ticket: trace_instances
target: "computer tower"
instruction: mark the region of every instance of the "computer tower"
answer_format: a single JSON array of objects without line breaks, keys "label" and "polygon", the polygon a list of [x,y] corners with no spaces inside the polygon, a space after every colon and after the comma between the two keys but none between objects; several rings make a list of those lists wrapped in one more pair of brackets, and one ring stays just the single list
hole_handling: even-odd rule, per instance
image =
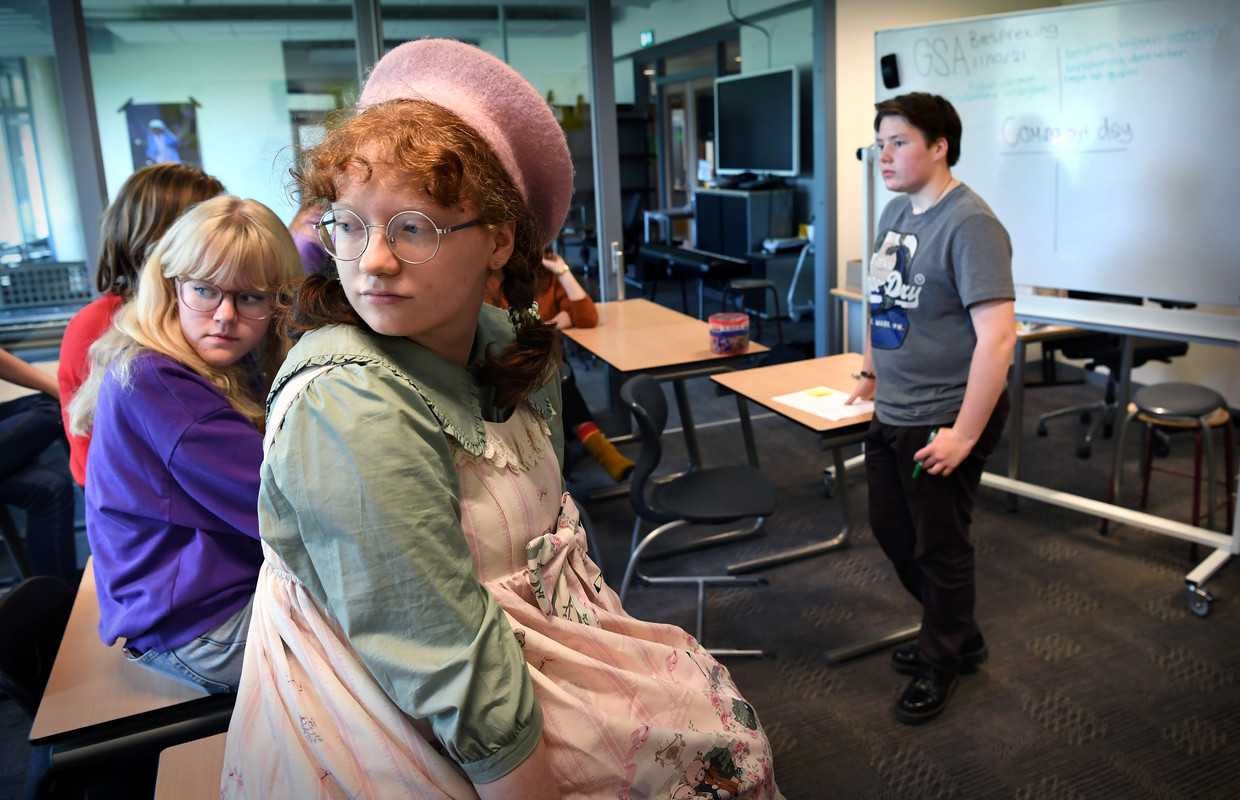
[{"label": "computer tower", "polygon": [[763,240],[769,237],[789,237],[793,235],[793,190],[789,188],[767,190],[699,189],[695,195],[695,248],[738,258],[762,249]]}]

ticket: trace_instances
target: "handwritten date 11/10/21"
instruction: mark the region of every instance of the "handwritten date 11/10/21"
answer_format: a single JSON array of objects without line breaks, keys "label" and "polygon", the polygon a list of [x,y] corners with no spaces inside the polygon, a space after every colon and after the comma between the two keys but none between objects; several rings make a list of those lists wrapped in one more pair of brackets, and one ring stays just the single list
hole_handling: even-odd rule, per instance
[{"label": "handwritten date 11/10/21", "polygon": [[997,48],[983,48],[979,51],[969,52],[961,38],[957,36],[950,39],[940,37],[920,38],[914,43],[913,56],[914,67],[921,77],[945,77],[961,73],[968,75],[986,70],[1020,64],[1030,60],[1025,48],[1010,45]]}]

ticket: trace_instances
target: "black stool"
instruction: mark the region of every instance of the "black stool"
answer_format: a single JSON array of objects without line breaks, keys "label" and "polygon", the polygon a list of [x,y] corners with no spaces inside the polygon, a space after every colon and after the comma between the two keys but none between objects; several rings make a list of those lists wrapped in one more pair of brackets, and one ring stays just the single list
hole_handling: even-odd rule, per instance
[{"label": "black stool", "polygon": [[[1151,385],[1137,391],[1120,426],[1107,502],[1122,502],[1121,483],[1123,445],[1128,427],[1135,420],[1147,423],[1148,433],[1142,467],[1143,488],[1140,494],[1140,508],[1145,509],[1152,466],[1155,429],[1193,429],[1195,440],[1192,525],[1196,526],[1200,519],[1200,489],[1203,454],[1204,449],[1207,477],[1207,527],[1213,529],[1217,486],[1220,482],[1215,477],[1211,428],[1220,427],[1224,429],[1225,449],[1224,457],[1225,473],[1222,482],[1225,488],[1227,513],[1229,522],[1234,514],[1234,500],[1231,487],[1233,473],[1231,420],[1226,401],[1218,392],[1201,385],[1175,382]],[[1156,468],[1163,471],[1189,475],[1164,468]],[[1106,520],[1102,525],[1102,533],[1106,532]]]},{"label": "black stool", "polygon": [[[750,291],[759,290],[769,290],[773,300],[774,318],[777,324],[778,342],[783,344],[781,315],[778,292],[774,284],[770,280],[741,278],[730,280],[724,287],[721,310],[727,311],[728,292],[735,290],[741,292],[741,304],[742,310],[747,311],[746,300]],[[753,315],[755,319],[756,338],[760,338],[762,330],[761,323],[762,317],[761,313],[755,311]]]}]

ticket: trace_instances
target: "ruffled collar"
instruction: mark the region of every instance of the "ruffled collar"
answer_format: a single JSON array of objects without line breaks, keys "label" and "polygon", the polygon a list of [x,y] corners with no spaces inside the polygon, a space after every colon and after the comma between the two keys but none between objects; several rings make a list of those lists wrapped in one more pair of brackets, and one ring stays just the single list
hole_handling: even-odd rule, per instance
[{"label": "ruffled collar", "polygon": [[[514,339],[514,334],[506,312],[488,305],[482,305],[475,335],[475,361],[468,368],[453,363],[407,338],[378,335],[350,325],[329,326],[306,333],[289,353],[274,382],[268,398],[268,413],[272,401],[287,381],[304,368],[332,364],[380,365],[411,386],[423,399],[443,430],[473,456],[483,456],[487,449],[485,420],[503,422],[504,410],[494,408],[491,392],[477,384],[474,373],[488,347],[502,348]],[[525,400],[529,408],[545,420],[550,420],[555,412],[546,386]]]}]

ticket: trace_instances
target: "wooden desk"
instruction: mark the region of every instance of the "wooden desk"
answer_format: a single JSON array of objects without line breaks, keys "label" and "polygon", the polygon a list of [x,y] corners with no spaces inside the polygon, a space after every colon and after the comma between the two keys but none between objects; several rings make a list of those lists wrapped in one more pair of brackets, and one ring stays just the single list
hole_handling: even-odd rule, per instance
[{"label": "wooden desk", "polygon": [[831,551],[845,545],[852,526],[852,516],[846,488],[846,469],[841,447],[860,442],[869,426],[872,416],[870,412],[842,420],[831,420],[779,402],[772,398],[821,385],[841,391],[852,391],[858,381],[851,375],[861,368],[862,356],[853,352],[838,355],[730,372],[711,376],[713,380],[740,395],[806,427],[822,436],[824,445],[832,450],[835,467],[835,476],[845,517],[844,528],[831,539],[793,550],[729,566],[728,573],[735,574],[754,571]]},{"label": "wooden desk", "polygon": [[219,800],[226,734],[222,733],[213,736],[184,743],[164,750],[160,755],[154,795],[154,800]]},{"label": "wooden desk", "polygon": [[644,372],[653,374],[659,370],[676,369],[689,365],[725,366],[751,355],[767,352],[769,348],[751,340],[747,352],[738,355],[718,354],[710,350],[709,323],[642,298],[598,303],[599,324],[593,328],[568,328],[564,334],[621,372]]},{"label": "wooden desk", "polygon": [[100,618],[91,556],[87,562],[61,645],[30,733],[32,745],[50,745],[53,770],[67,769],[121,753],[152,751],[227,729],[235,694],[208,695],[126,661],[119,645],[105,646],[97,635]]},{"label": "wooden desk", "polygon": [[[644,299],[598,303],[599,323],[595,328],[568,328],[563,333],[585,349],[596,355],[617,373],[648,373],[657,379],[673,382],[692,469],[700,465],[700,455],[692,416],[683,383],[686,378],[705,376],[728,370],[748,357],[766,352],[770,349],[752,340],[743,354],[717,354],[710,350],[710,324]],[[609,384],[613,409],[620,408],[618,376],[609,371]],[[751,437],[747,409],[741,408],[741,416],[746,435]],[[629,431],[629,416],[626,408],[622,416],[624,431]],[[751,441],[747,438],[747,446],[752,450]]]},{"label": "wooden desk", "polygon": [[780,364],[715,375],[711,379],[735,392],[743,394],[749,399],[818,433],[824,434],[842,429],[850,429],[862,424],[868,425],[872,415],[868,411],[858,417],[838,421],[828,419],[776,401],[772,398],[821,385],[843,391],[853,391],[858,380],[852,376],[861,368],[862,356],[855,352]]},{"label": "wooden desk", "polygon": [[[821,385],[841,391],[852,391],[858,380],[851,376],[861,368],[862,356],[856,353],[843,354],[711,376],[713,380],[747,397],[751,400],[820,434],[826,447],[832,451],[845,521],[843,528],[828,540],[727,567],[729,574],[750,572],[832,551],[846,545],[853,523],[846,482],[846,464],[841,450],[844,446],[861,442],[873,417],[871,412],[841,420],[832,420],[777,402],[772,398]],[[827,652],[824,657],[829,666],[916,637],[920,625],[915,623],[861,642],[851,643]]]}]

